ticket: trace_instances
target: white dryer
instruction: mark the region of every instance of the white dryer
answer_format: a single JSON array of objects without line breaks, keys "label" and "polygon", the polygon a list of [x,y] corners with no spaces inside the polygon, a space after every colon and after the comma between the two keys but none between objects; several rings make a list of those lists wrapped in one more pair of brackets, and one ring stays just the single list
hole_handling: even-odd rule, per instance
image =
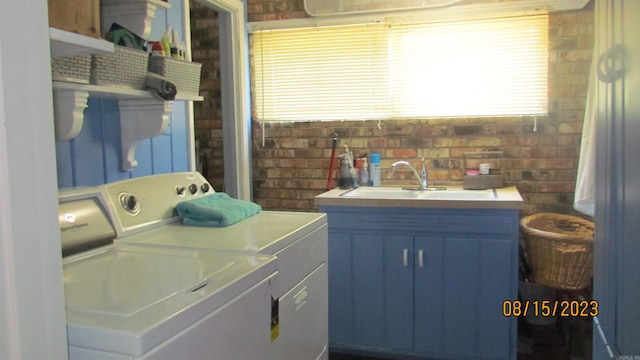
[{"label": "white dryer", "polygon": [[[326,213],[263,211],[236,224],[220,228],[185,226],[175,211],[175,205],[179,202],[207,195],[215,191],[198,172],[166,174],[134,179],[108,184],[104,186],[113,213],[122,221],[117,224],[118,237],[115,243],[152,247],[177,248],[197,250],[229,250],[241,254],[276,255],[279,276],[274,296],[278,299],[279,323],[273,334],[273,353],[275,358],[282,360],[328,360],[328,322],[327,247],[328,235]],[[143,232],[136,232],[137,218],[146,209],[153,209],[150,217],[162,225]],[[142,211],[137,215],[131,215],[131,211],[137,205]],[[134,207],[126,199],[131,196],[135,196]]]},{"label": "white dryer", "polygon": [[[108,244],[115,236],[114,228],[105,211],[100,191],[90,188],[80,190],[62,191],[59,198],[59,221],[63,242],[63,253],[70,254],[63,259],[63,272],[70,360],[102,359],[106,360],[141,359],[165,360],[186,359],[219,360],[274,359],[270,357],[274,290],[278,275],[275,257],[206,250],[129,246],[122,244]],[[92,244],[99,247],[87,251]]]}]

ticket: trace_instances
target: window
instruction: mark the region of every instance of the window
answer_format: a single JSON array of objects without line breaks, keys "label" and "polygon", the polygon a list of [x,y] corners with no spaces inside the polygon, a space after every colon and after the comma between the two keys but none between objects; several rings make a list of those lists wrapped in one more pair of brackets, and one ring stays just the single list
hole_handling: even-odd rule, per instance
[{"label": "window", "polygon": [[253,78],[255,82],[254,97],[258,121],[288,121],[343,120],[524,115],[538,115],[547,113],[548,20],[546,15],[419,24],[372,24],[260,31],[253,34]]}]

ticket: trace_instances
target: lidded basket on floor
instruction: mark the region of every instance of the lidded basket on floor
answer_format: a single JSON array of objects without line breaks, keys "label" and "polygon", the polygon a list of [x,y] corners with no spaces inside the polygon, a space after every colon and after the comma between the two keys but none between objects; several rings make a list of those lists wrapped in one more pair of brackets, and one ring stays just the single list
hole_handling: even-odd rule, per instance
[{"label": "lidded basket on floor", "polygon": [[560,289],[573,290],[583,289],[590,284],[593,273],[593,256],[594,226],[593,222],[574,216],[552,213],[538,213],[521,219],[520,228],[524,235],[528,258],[532,269],[533,280],[538,283],[547,286]]}]

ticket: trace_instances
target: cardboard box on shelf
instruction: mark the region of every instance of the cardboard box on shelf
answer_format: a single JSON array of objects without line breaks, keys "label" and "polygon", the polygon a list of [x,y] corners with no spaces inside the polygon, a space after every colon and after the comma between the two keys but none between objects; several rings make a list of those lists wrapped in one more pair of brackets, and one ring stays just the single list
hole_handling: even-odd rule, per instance
[{"label": "cardboard box on shelf", "polygon": [[99,39],[100,37],[100,0],[48,0],[49,22],[49,26],[55,28]]}]

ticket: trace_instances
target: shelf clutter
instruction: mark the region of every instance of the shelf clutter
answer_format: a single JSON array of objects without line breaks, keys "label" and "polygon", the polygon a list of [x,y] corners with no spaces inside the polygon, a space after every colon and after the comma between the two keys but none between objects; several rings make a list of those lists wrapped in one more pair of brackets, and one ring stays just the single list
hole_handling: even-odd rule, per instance
[{"label": "shelf clutter", "polygon": [[145,89],[145,83],[149,57],[147,52],[145,51],[119,46],[115,46],[113,53],[107,54],[93,55],[93,60],[90,79],[92,84],[110,86],[124,86],[139,90]]},{"label": "shelf clutter", "polygon": [[177,86],[179,96],[198,96],[200,84],[201,64],[173,58],[154,56],[149,57],[148,71],[158,74]]},{"label": "shelf clutter", "polygon": [[177,33],[169,28],[161,42],[166,48],[160,57],[151,47],[151,43],[160,43],[161,41],[147,41],[151,31],[151,22],[158,8],[170,9],[170,3],[160,0],[81,0],[82,5],[67,11],[78,0],[50,0],[50,21],[62,30],[94,38],[100,38],[100,33],[98,29],[102,28],[103,36],[112,42],[111,51],[91,55],[81,54],[74,54],[67,56],[58,53],[52,57],[52,77],[54,81],[63,81],[81,84],[127,87],[138,90],[144,90],[146,86],[145,82],[148,72],[156,73],[175,86],[182,97],[198,97],[200,81],[201,64],[183,60],[184,49],[180,45]]},{"label": "shelf clutter", "polygon": [[164,57],[158,57],[149,46],[148,38],[151,32],[151,24],[157,9],[167,9],[171,7],[167,0],[49,0],[50,29],[55,127],[57,141],[68,141],[78,136],[82,128],[89,96],[118,99],[119,103],[122,144],[122,170],[129,170],[137,166],[135,150],[141,140],[163,134],[168,124],[168,116],[172,108],[172,100],[203,101],[199,95],[201,64],[176,58],[185,52],[172,51],[178,48],[177,32],[167,29],[173,41],[165,42],[168,47]]},{"label": "shelf clutter", "polygon": [[168,1],[156,0],[99,0],[100,4],[101,29],[104,34],[110,29],[112,23],[117,23],[145,39],[148,38],[151,32],[151,24],[158,9],[168,9],[171,7]]},{"label": "shelf clutter", "polygon": [[465,174],[463,178],[463,188],[471,190],[479,190],[500,188],[504,186],[502,163],[503,155],[503,151],[486,151],[482,152],[468,152],[464,153],[464,162]]}]

